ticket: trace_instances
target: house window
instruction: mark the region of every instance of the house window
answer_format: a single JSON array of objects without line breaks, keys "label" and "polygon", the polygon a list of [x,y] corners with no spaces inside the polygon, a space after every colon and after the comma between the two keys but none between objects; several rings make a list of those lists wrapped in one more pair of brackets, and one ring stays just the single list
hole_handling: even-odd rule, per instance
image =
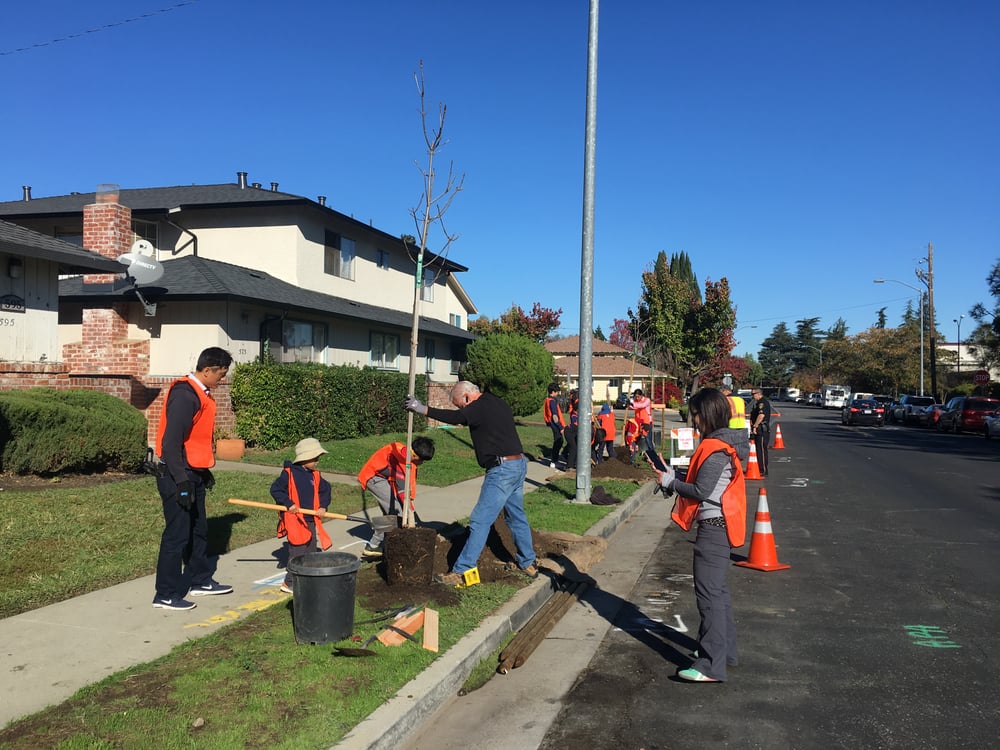
[{"label": "house window", "polygon": [[425,373],[433,373],[435,368],[435,340],[425,340],[424,344],[425,362]]},{"label": "house window", "polygon": [[266,329],[266,351],[274,361],[282,363],[299,362],[323,362],[327,345],[327,327],[323,324],[299,320],[269,320]]},{"label": "house window", "polygon": [[389,270],[389,253],[382,249],[376,249],[376,263],[378,268],[385,270]]},{"label": "house window", "polygon": [[451,346],[450,374],[460,374],[462,367],[466,360],[466,343],[454,342]]},{"label": "house window", "polygon": [[138,240],[142,239],[147,241],[152,245],[154,249],[158,248],[158,223],[139,219],[132,219],[133,243]]},{"label": "house window", "polygon": [[370,365],[379,369],[394,370],[399,370],[398,358],[399,354],[399,335],[376,332],[371,332],[370,337]]},{"label": "house window", "polygon": [[421,300],[427,302],[434,302],[434,293],[435,271],[425,269],[423,279],[421,293]]},{"label": "house window", "polygon": [[462,327],[462,319],[460,315],[453,314],[449,314],[449,321],[452,326],[460,328]]},{"label": "house window", "polygon": [[77,228],[73,229],[56,227],[54,234],[55,237],[61,240],[80,247],[83,247],[83,234],[81,229]]},{"label": "house window", "polygon": [[355,241],[328,230],[325,235],[324,272],[327,274],[350,280],[354,280]]}]

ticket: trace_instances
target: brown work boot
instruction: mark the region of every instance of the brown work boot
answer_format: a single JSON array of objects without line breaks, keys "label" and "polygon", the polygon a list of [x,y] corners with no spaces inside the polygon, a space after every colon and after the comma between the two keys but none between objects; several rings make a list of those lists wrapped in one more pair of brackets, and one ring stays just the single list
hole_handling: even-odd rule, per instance
[{"label": "brown work boot", "polygon": [[464,585],[464,578],[461,574],[453,572],[447,572],[449,573],[439,574],[434,577],[435,582],[454,587]]}]

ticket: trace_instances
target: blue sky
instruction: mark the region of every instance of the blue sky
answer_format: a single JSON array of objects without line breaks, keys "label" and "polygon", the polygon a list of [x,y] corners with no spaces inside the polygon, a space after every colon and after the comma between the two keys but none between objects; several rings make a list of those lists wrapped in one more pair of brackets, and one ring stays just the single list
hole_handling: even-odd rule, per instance
[{"label": "blue sky", "polygon": [[[418,204],[423,147],[413,73],[424,59],[429,103],[448,105],[445,158],[466,179],[447,216],[448,229],[460,235],[449,256],[471,269],[461,279],[482,314],[495,318],[513,303],[563,309],[561,334],[578,333],[588,15],[587,0],[512,0],[491,4],[462,0],[266,3],[255,0],[38,0],[7,7],[0,31],[0,69],[5,85],[0,200],[18,200],[26,184],[36,197],[90,191],[103,182],[128,188],[234,182],[237,170],[291,194],[328,197],[328,205],[393,234],[415,233],[409,211]],[[946,342],[957,338],[955,318],[988,297],[985,277],[1000,255],[1000,4],[989,0],[707,1],[603,0],[598,48],[594,323],[606,331],[640,299],[640,274],[660,252],[688,252],[699,281],[728,277],[739,321],[737,353],[754,352],[778,322],[818,317],[824,330],[843,317],[854,334],[873,324],[881,307],[894,326],[916,292],[898,284],[872,285],[877,276],[919,285],[913,271],[933,242],[936,315]]]}]

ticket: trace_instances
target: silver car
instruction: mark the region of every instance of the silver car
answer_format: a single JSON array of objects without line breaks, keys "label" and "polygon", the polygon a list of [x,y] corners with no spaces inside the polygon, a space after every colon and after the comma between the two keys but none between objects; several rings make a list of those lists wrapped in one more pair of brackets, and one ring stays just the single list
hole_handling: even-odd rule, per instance
[{"label": "silver car", "polygon": [[1000,409],[999,409],[984,417],[983,421],[984,423],[983,430],[985,438],[989,439],[993,437],[1000,437]]}]

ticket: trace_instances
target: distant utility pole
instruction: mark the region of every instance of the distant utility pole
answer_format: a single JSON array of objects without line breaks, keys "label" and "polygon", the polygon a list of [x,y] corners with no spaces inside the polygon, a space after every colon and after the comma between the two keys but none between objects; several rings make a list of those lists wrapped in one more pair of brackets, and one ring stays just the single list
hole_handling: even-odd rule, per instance
[{"label": "distant utility pole", "polygon": [[936,323],[934,311],[933,276],[933,247],[931,243],[928,243],[928,253],[927,257],[928,265],[927,281],[928,291],[928,298],[930,325],[930,354],[931,386],[932,394],[936,400],[938,392],[937,387],[936,352]]}]

